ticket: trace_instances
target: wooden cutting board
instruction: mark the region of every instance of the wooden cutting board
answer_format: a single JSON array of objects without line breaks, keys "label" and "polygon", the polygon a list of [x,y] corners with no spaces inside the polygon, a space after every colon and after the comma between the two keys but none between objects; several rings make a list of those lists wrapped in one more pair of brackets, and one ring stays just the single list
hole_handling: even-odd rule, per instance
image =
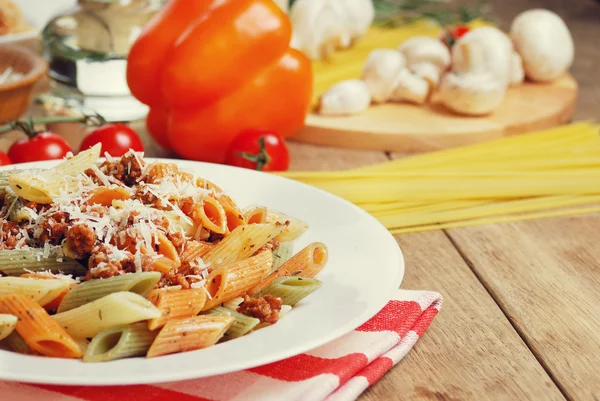
[{"label": "wooden cutting board", "polygon": [[[407,152],[421,152],[463,145],[562,124],[570,120],[574,112],[578,89],[576,81],[569,74],[550,84],[539,84],[527,82],[521,86],[510,88],[501,107],[492,114],[485,117],[467,117],[454,114],[445,109],[434,97],[428,106],[419,106],[404,104],[388,104],[373,106],[361,115],[338,117],[324,117],[313,113],[308,115],[305,126],[293,139],[302,142],[346,148]],[[318,102],[318,97],[334,84],[346,79],[359,78],[365,61],[369,53],[375,48],[395,48],[407,38],[420,35],[438,37],[441,31],[439,26],[425,22],[418,22],[410,25],[392,29],[374,27],[350,49],[334,53],[330,60],[313,62],[314,77],[314,103]],[[486,24],[476,21],[472,24],[472,28]]]},{"label": "wooden cutting board", "polygon": [[567,122],[573,117],[578,90],[576,81],[568,74],[560,79],[550,84],[527,83],[509,90],[500,108],[490,115],[483,117],[466,117],[457,115],[449,111],[434,98],[430,105],[422,106],[403,104],[387,104],[372,106],[363,114],[339,117],[328,117],[311,114],[307,117],[306,126],[292,139],[303,142],[346,148],[404,152],[420,152],[446,148],[474,143],[509,135],[547,128]]}]

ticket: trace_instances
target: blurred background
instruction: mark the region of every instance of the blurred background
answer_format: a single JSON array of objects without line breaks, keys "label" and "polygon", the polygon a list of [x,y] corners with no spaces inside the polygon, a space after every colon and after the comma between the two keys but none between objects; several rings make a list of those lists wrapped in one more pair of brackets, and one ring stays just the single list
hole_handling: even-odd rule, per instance
[{"label": "blurred background", "polygon": [[[12,102],[7,96],[0,98],[0,112],[11,104],[23,115],[69,116],[80,109],[97,111],[110,121],[134,122],[151,154],[172,156],[147,135],[144,120],[149,108],[130,95],[125,76],[127,52],[144,27],[167,1],[161,0],[5,0],[0,0],[0,45],[7,44],[31,49],[48,62],[48,72],[35,77],[19,99],[15,93]],[[575,46],[575,59],[570,71],[578,85],[577,104],[574,113],[570,109],[562,113],[556,123],[562,123],[572,115],[575,120],[595,118],[600,102],[600,80],[596,67],[600,59],[598,40],[600,36],[600,2],[593,0],[497,0],[475,1],[437,0],[373,0],[376,15],[372,26],[393,25],[401,28],[418,19],[427,18],[434,21],[428,35],[440,28],[448,28],[459,22],[482,21],[493,24],[508,33],[512,21],[520,13],[531,8],[543,8],[557,13],[569,27]],[[305,53],[312,58],[316,80],[313,107],[317,107],[318,98],[340,78],[347,78],[342,74],[332,80],[332,61],[320,59],[304,47]],[[87,132],[81,127],[70,125],[54,125],[75,149]],[[362,68],[366,56],[360,48],[362,38],[352,39],[353,44],[343,51],[354,56],[354,69]],[[294,23],[293,9],[294,0],[273,0],[288,12],[292,6],[292,20],[295,34],[311,24]],[[332,146],[336,143],[322,143],[315,139],[323,134],[318,130],[298,137],[305,142]],[[0,150],[6,150],[21,134],[11,133],[0,136]],[[344,55],[336,59],[334,54],[333,62],[339,71],[352,69],[344,63]],[[0,54],[0,74],[10,63],[6,52]],[[377,36],[368,36],[370,46],[377,47]],[[6,122],[16,110],[5,110],[8,114],[0,117]],[[405,38],[411,33],[408,28],[397,36]],[[416,113],[424,111],[407,106],[406,110]],[[527,128],[546,128],[531,125],[526,123]],[[183,154],[184,158],[196,158]]]}]

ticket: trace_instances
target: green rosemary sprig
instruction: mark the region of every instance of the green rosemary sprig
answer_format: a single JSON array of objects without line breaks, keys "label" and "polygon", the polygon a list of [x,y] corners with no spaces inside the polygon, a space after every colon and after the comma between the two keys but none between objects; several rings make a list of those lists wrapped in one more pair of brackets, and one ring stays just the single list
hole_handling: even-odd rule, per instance
[{"label": "green rosemary sprig", "polygon": [[432,20],[444,27],[460,24],[465,24],[477,19],[482,19],[487,21],[491,21],[489,15],[490,7],[486,0],[481,0],[474,4],[460,4],[454,7],[445,0],[373,0],[376,12],[375,19],[375,24],[380,26],[389,27],[395,27],[407,24],[422,19],[427,19]]}]

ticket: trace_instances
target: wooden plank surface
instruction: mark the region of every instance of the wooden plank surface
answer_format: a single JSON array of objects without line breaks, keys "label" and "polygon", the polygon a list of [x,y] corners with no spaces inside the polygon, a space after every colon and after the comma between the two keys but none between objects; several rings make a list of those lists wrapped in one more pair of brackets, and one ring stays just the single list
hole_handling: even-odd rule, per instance
[{"label": "wooden plank surface", "polygon": [[[443,232],[433,232],[397,237],[406,259],[406,274],[402,288],[440,291],[446,297],[443,310],[409,356],[364,394],[359,400],[442,400],[474,399],[481,400],[514,399],[529,399],[560,400],[564,398],[515,331],[500,309],[474,275]],[[383,152],[369,152],[345,150],[293,143],[291,149],[295,159],[291,169],[306,169],[325,170],[356,167],[386,160]]]},{"label": "wooden plank surface", "polygon": [[600,249],[597,244],[600,237],[600,215],[590,216],[578,216],[451,230],[450,236],[529,345],[570,399],[577,400],[596,400],[600,399],[600,295]]},{"label": "wooden plank surface", "polygon": [[[449,235],[503,310],[564,394],[571,400],[600,400],[600,313],[598,309],[600,302],[600,251],[597,246],[600,239],[600,216],[589,215],[538,220],[451,230]],[[572,72],[581,87],[575,119],[597,119],[600,106],[600,79],[596,72],[600,56],[600,47],[596,44],[600,33],[600,2],[593,0],[532,0],[525,5],[519,0],[494,0],[495,13],[505,25],[523,8],[545,7],[559,13],[565,20],[571,31],[576,45],[576,57]]]},{"label": "wooden plank surface", "polygon": [[396,400],[559,400],[564,398],[498,307],[446,237],[443,232],[430,232],[396,237],[405,255],[407,266],[405,280],[401,288],[436,290],[444,295],[444,307],[424,336],[406,358],[363,395],[363,401]]}]

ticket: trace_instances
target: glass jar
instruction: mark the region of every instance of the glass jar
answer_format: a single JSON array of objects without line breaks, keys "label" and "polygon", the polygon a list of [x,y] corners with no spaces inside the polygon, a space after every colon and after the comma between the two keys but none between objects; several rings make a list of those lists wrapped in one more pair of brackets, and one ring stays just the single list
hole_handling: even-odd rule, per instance
[{"label": "glass jar", "polygon": [[143,118],[148,111],[146,106],[139,102],[131,95],[126,80],[126,65],[129,49],[141,32],[143,28],[159,10],[167,0],[79,0],[77,6],[68,12],[51,20],[43,30],[44,53],[49,63],[49,75],[51,82],[50,97],[60,103],[72,108],[96,111],[110,121],[130,121]]}]

